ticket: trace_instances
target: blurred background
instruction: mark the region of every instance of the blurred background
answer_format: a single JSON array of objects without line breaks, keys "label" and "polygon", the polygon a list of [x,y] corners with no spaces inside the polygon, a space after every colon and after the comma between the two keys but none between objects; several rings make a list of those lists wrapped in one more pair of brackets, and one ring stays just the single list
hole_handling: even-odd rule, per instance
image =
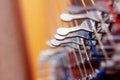
[{"label": "blurred background", "polygon": [[43,50],[47,48],[46,44],[45,43],[54,33],[57,27],[61,26],[61,24],[64,25],[64,23],[61,23],[59,18],[59,14],[63,12],[65,12],[65,7],[67,4],[67,0],[0,0],[0,80],[35,80],[39,77],[37,73],[38,73],[38,56],[41,50]]}]

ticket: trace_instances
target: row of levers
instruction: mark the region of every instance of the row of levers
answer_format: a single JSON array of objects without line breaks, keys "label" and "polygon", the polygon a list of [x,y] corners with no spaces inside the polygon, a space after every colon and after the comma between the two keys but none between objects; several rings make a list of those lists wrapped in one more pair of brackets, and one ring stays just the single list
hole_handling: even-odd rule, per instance
[{"label": "row of levers", "polygon": [[[97,1],[91,0],[87,0],[90,1],[92,5],[88,6],[84,0],[73,0],[74,3],[72,5],[68,5],[66,9],[67,11],[66,13],[62,13],[60,16],[60,20],[63,22],[68,24],[68,27],[64,26],[57,28],[55,33],[52,38],[52,39],[47,40],[46,43],[50,48],[46,50],[43,50],[40,54],[38,62],[39,68],[43,68],[45,69],[39,71],[40,75],[47,75],[39,80],[120,80],[120,29],[120,0],[95,0]],[[82,5],[83,6],[79,5],[77,1],[81,1]]]}]

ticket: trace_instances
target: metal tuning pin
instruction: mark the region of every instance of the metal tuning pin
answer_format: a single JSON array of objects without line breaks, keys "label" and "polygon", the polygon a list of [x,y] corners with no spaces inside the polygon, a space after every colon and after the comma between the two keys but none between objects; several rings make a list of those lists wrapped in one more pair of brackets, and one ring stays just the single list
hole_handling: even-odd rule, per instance
[{"label": "metal tuning pin", "polygon": [[[60,42],[59,40],[59,44],[55,44],[53,43],[52,45],[51,40],[47,41],[46,44],[52,48],[61,47],[74,48],[72,49],[76,50],[76,45],[74,44],[72,44],[75,42],[69,41],[70,42],[65,41],[67,42],[64,41]],[[88,46],[85,48],[90,49],[90,47]],[[68,50],[71,51],[71,49]],[[56,41],[57,41],[57,40],[56,39]],[[75,41],[76,44],[78,43],[76,43]]]},{"label": "metal tuning pin", "polygon": [[[101,17],[100,19],[101,16],[101,12],[97,11],[89,11],[88,13],[78,14],[66,14],[68,13],[64,14],[66,13],[60,15],[60,19],[64,21],[71,21],[77,19],[90,19],[95,21],[100,22]],[[98,15],[99,15],[99,16],[98,17]]]},{"label": "metal tuning pin", "polygon": [[69,38],[80,37],[78,38],[83,38],[88,40],[88,38],[87,37],[80,34],[78,34],[74,32],[75,33],[71,33],[69,34],[64,36],[56,34],[54,36],[55,39],[62,40]]},{"label": "metal tuning pin", "polygon": [[83,22],[81,22],[83,23],[79,26],[67,28],[58,28],[57,30],[57,34],[62,35],[66,35],[72,32],[80,31],[81,30],[89,32],[93,32],[92,27],[94,26],[89,26],[87,22],[85,21]]},{"label": "metal tuning pin", "polygon": [[69,43],[73,43],[81,45],[81,43],[79,43],[74,40],[68,39],[61,41],[55,40],[57,39],[53,39],[49,41],[52,42],[50,43],[56,46],[61,45],[59,44]]},{"label": "metal tuning pin", "polygon": [[[55,33],[54,38],[61,41],[62,40],[70,38],[74,38],[77,37],[82,38],[86,40],[88,40],[88,37],[86,33],[86,35],[82,35],[81,32],[81,31],[75,31],[77,32],[73,32],[66,35],[62,35],[56,34]],[[102,36],[101,32],[104,32],[102,31],[97,35],[101,38],[102,38]],[[96,40],[96,39],[95,35],[92,35],[92,40]],[[77,33],[79,32],[79,34]]]},{"label": "metal tuning pin", "polygon": [[71,21],[75,19],[82,19],[86,17],[88,15],[84,14],[66,14],[68,13],[64,14],[66,13],[60,15],[60,19],[64,21]]},{"label": "metal tuning pin", "polygon": [[52,48],[53,48],[57,47],[53,45],[52,44],[50,41],[46,41],[46,44]]}]

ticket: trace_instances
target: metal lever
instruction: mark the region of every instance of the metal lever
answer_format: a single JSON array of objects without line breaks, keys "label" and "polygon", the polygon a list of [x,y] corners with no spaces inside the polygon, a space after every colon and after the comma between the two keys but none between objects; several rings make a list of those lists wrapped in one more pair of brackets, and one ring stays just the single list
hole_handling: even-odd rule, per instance
[{"label": "metal lever", "polygon": [[62,40],[69,38],[76,37],[83,38],[88,40],[88,38],[82,35],[76,33],[72,33],[70,34],[69,34],[65,36],[63,36],[56,34],[54,36],[55,39]]},{"label": "metal lever", "polygon": [[88,25],[87,21],[85,21],[79,26],[67,28],[58,28],[57,30],[57,34],[62,35],[66,35],[72,32],[80,31],[81,30],[89,32],[93,32],[92,27],[95,27],[93,26]]},{"label": "metal lever", "polygon": [[[75,19],[90,19],[95,21],[100,22],[101,16],[101,12],[97,11],[89,11],[88,13],[80,14],[66,14],[68,13],[61,14],[60,18],[62,19],[60,20],[67,21],[71,21]],[[98,17],[98,15],[99,15],[99,16]]]}]

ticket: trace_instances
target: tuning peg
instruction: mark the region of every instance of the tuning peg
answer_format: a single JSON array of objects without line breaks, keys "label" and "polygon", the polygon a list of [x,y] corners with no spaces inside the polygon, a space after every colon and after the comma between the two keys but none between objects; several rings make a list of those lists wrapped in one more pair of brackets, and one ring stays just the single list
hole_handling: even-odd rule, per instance
[{"label": "tuning peg", "polygon": [[46,44],[51,47],[54,48],[56,47],[53,45],[52,44],[50,41],[46,41]]},{"label": "tuning peg", "polygon": [[100,22],[101,18],[101,12],[97,11],[89,11],[88,13],[80,14],[70,14],[64,13],[60,15],[60,19],[64,21],[71,21],[75,19],[90,19],[95,21]]},{"label": "tuning peg", "polygon": [[71,21],[75,19],[82,19],[86,17],[88,15],[84,14],[66,14],[68,13],[64,14],[66,13],[60,15],[60,19],[64,21]]},{"label": "tuning peg", "polygon": [[63,40],[69,38],[73,38],[77,37],[87,39],[88,41],[88,38],[80,34],[75,33],[71,33],[65,36],[60,35],[56,34],[54,36],[55,39],[59,40]]},{"label": "tuning peg", "polygon": [[67,28],[58,28],[57,30],[57,34],[62,35],[66,35],[72,32],[80,31],[81,30],[89,32],[93,32],[92,27],[95,27],[90,25],[86,22],[88,21],[83,21],[85,22],[81,22],[83,23],[79,26]]},{"label": "tuning peg", "polygon": [[[61,46],[62,47],[64,47],[68,45],[68,46],[72,46],[74,47],[72,48],[76,48],[76,45],[78,45],[82,46],[82,43],[80,42],[75,41],[77,40],[73,40],[70,38],[66,39],[61,41],[54,39],[47,41],[47,45],[48,45],[53,48]],[[89,42],[86,44],[86,48],[89,49],[90,49],[90,43]],[[96,45],[96,41],[93,40],[92,43],[93,41],[93,45]],[[74,37],[73,39],[75,39]],[[73,44],[74,44],[75,45],[73,45]]]},{"label": "tuning peg", "polygon": [[81,45],[81,43],[79,43],[74,40],[68,39],[61,41],[55,40],[57,39],[54,39],[50,40],[51,44],[55,45],[56,46],[62,44],[69,43],[73,43]]}]

